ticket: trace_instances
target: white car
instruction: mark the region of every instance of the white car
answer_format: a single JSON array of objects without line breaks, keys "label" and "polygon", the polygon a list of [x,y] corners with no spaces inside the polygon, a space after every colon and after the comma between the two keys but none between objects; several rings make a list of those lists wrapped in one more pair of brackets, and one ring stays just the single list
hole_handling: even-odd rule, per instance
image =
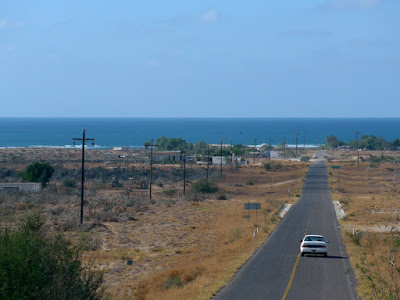
[{"label": "white car", "polygon": [[328,245],[329,241],[326,241],[322,235],[307,235],[300,241],[301,243],[300,248],[301,256],[303,256],[306,254],[322,254],[326,257],[328,253]]}]

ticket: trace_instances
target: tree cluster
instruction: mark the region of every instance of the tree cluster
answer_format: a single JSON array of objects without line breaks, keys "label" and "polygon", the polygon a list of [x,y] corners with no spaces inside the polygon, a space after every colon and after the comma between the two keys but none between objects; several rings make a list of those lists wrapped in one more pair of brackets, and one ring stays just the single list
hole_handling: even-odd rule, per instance
[{"label": "tree cluster", "polygon": [[[358,149],[373,150],[397,150],[400,146],[400,138],[393,141],[386,141],[383,137],[379,137],[372,135],[364,135],[359,139],[358,144]],[[357,140],[352,140],[347,143],[341,141],[335,136],[331,135],[326,138],[328,148],[334,149],[344,145],[348,146],[353,149],[357,149]]]}]

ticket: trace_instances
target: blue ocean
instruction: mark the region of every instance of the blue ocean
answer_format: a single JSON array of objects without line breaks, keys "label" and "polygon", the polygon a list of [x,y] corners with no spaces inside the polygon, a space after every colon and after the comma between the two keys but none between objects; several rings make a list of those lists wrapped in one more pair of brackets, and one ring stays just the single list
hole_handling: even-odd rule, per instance
[{"label": "blue ocean", "polygon": [[285,140],[287,145],[294,145],[296,141],[296,134],[298,133],[298,145],[315,146],[325,144],[327,135],[334,135],[346,142],[355,139],[355,132],[359,131],[359,137],[366,135],[374,135],[383,137],[389,141],[400,138],[400,118],[259,118],[0,118],[0,147],[72,147],[72,139],[82,137],[82,130],[86,129],[86,138],[95,138],[95,147],[106,149],[116,146],[129,146],[134,148],[143,147],[144,142],[163,136],[170,137],[180,137],[189,142],[221,143],[221,137],[224,144],[240,144],[253,145],[268,144],[277,145]]}]

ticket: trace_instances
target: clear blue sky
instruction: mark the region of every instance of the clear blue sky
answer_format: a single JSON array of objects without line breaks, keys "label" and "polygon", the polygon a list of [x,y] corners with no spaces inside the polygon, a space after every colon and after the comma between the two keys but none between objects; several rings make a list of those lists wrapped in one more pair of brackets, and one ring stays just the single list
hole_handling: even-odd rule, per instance
[{"label": "clear blue sky", "polygon": [[0,2],[0,117],[400,117],[400,0],[287,0],[255,1],[201,0],[183,1],[169,0],[123,1],[81,0],[57,1],[5,0]]}]

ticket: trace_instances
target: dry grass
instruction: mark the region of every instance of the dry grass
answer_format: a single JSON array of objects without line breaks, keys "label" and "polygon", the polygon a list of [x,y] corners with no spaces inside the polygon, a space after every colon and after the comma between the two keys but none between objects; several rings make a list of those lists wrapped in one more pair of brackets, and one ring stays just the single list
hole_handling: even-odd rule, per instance
[{"label": "dry grass", "polygon": [[[300,193],[307,165],[302,163],[288,163],[282,172],[266,172],[262,166],[243,167],[239,170],[229,169],[224,170],[226,175],[217,183],[227,196],[229,200],[215,200],[213,196],[203,202],[179,202],[170,206],[158,203],[140,214],[139,221],[126,224],[106,223],[109,231],[103,245],[103,250],[89,253],[92,257],[97,255],[97,262],[105,268],[108,291],[113,298],[121,299],[133,297],[140,299],[208,299],[230,280],[237,270],[263,242],[280,220],[275,214],[287,200],[287,190],[290,186],[292,193],[292,202],[298,200],[295,195]],[[262,206],[257,219],[254,211],[248,216],[242,205],[246,202],[260,202]],[[259,228],[259,234],[253,239],[253,233],[257,224]],[[126,265],[129,259],[133,260],[133,265]]]},{"label": "dry grass", "polygon": [[[144,178],[149,167],[143,163],[144,152],[140,158],[131,152],[125,161],[97,150],[88,152],[86,166],[90,175],[94,168],[100,168],[107,180],[102,181],[95,177],[88,179],[86,183],[84,226],[79,229],[79,185],[73,189],[62,185],[63,176],[59,170],[54,185],[44,190],[41,194],[27,195],[0,195],[0,214],[2,222],[11,222],[25,211],[40,208],[47,216],[47,226],[63,232],[86,250],[84,258],[94,261],[104,271],[108,294],[113,299],[208,299],[229,281],[241,266],[264,241],[280,221],[277,212],[288,199],[287,190],[291,189],[291,203],[298,200],[309,163],[278,161],[271,162],[282,166],[278,171],[267,171],[259,161],[257,165],[248,165],[238,168],[224,167],[224,177],[218,177],[219,168],[213,169],[212,176],[219,186],[217,194],[201,195],[190,191],[190,183],[205,176],[205,167],[188,165],[189,182],[187,200],[182,199],[181,166],[155,165],[153,192],[154,203],[148,202],[148,190],[134,189],[128,196],[127,189],[130,181],[122,181],[124,187],[110,187],[106,184],[110,175],[103,170],[114,170],[122,176]],[[3,167],[13,170],[22,170],[33,161],[49,158],[56,169],[61,168],[67,178],[77,174],[80,166],[79,158],[69,157],[70,151],[54,149],[22,149],[18,150],[0,149],[0,156],[3,160]],[[263,206],[256,216],[255,211],[251,211],[249,216],[242,205],[247,202],[259,202]],[[254,230],[258,224],[259,233],[253,238]]]},{"label": "dry grass", "polygon": [[[357,289],[360,296],[365,299],[399,299],[399,288],[400,278],[397,263],[400,258],[398,251],[399,243],[398,239],[400,226],[400,202],[398,196],[400,187],[399,183],[400,171],[399,165],[385,162],[378,163],[369,161],[363,162],[357,168],[357,162],[351,161],[334,161],[330,165],[340,165],[341,169],[329,170],[330,184],[332,200],[340,201],[347,215],[340,223],[350,259],[359,283]],[[376,157],[377,153],[370,153]]]}]

